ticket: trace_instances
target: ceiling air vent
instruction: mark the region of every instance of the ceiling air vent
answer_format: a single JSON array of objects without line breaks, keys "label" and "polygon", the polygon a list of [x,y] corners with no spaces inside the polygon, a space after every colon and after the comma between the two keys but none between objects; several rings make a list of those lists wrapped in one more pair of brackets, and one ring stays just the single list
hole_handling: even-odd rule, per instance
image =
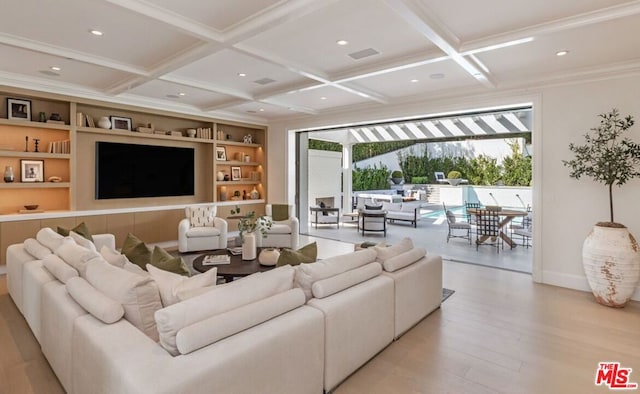
[{"label": "ceiling air vent", "polygon": [[276,82],[276,81],[270,78],[263,78],[253,81],[253,82],[258,84],[261,85],[266,85],[271,83]]},{"label": "ceiling air vent", "polygon": [[380,53],[376,50],[372,48],[369,48],[362,50],[348,54],[348,56],[349,56],[355,60],[357,60],[371,56],[379,54]]}]

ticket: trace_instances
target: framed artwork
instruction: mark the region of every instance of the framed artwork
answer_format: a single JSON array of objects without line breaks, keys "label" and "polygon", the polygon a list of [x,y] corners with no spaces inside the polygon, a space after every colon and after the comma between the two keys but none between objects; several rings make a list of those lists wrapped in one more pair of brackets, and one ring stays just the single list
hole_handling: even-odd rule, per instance
[{"label": "framed artwork", "polygon": [[237,167],[233,166],[231,168],[231,172],[232,180],[241,180],[241,167]]},{"label": "framed artwork", "polygon": [[111,126],[112,129],[122,130],[126,130],[131,131],[132,129],[132,123],[131,118],[125,117],[114,116],[110,116]]},{"label": "framed artwork", "polygon": [[31,101],[29,100],[11,98],[7,98],[7,118],[10,119],[30,121],[31,119]]},{"label": "framed artwork", "polygon": [[21,160],[21,182],[44,182],[44,160]]},{"label": "framed artwork", "polygon": [[226,148],[224,147],[216,147],[216,160],[222,161],[226,161],[227,160],[226,155]]}]

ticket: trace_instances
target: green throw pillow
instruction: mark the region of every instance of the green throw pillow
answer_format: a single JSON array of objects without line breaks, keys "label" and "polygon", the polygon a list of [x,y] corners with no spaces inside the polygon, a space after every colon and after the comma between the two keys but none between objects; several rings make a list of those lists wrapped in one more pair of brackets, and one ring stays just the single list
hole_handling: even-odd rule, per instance
[{"label": "green throw pillow", "polygon": [[131,262],[139,266],[146,271],[146,264],[149,264],[151,261],[151,252],[144,242],[137,238],[133,234],[129,233],[126,238],[121,249],[121,253],[125,255]]},{"label": "green throw pillow", "polygon": [[280,251],[280,255],[277,262],[276,266],[291,265],[293,266],[298,265],[301,263],[314,263],[317,259],[317,243],[313,242],[295,251],[288,248],[284,248]]},{"label": "green throw pillow", "polygon": [[92,235],[87,226],[84,222],[82,222],[72,229],[68,229],[58,226],[57,229],[57,233],[64,236],[69,236],[69,231],[73,231],[85,238],[93,242],[93,240]]},{"label": "green throw pillow", "polygon": [[181,256],[175,257],[171,255],[160,247],[155,246],[151,255],[151,259],[150,264],[160,269],[170,272],[186,276],[189,276],[190,272],[184,261]]},{"label": "green throw pillow", "polygon": [[273,204],[271,209],[272,213],[272,219],[275,221],[281,221],[289,219],[289,206],[284,204]]}]

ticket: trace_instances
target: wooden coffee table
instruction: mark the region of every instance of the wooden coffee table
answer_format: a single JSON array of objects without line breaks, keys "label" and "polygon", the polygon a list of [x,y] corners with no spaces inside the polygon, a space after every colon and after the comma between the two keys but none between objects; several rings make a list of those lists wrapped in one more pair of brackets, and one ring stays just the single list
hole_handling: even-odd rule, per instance
[{"label": "wooden coffee table", "polygon": [[[265,266],[260,264],[257,258],[254,260],[242,260],[242,255],[232,255],[225,249],[214,251],[212,251],[197,257],[193,260],[193,269],[199,272],[205,272],[214,267],[218,267],[217,275],[222,276],[225,280],[225,282],[229,282],[233,281],[235,277],[242,277],[250,275],[254,273],[267,271],[276,267],[274,266]],[[202,263],[205,257],[209,255],[223,255],[225,254],[229,255],[231,260],[230,264],[204,265]],[[257,248],[256,256],[259,255],[262,248]]]}]

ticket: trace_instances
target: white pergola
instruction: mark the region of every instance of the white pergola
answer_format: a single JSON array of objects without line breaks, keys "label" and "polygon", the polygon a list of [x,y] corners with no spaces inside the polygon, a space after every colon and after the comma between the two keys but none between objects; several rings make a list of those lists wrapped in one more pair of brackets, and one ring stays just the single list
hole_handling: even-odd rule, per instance
[{"label": "white pergola", "polygon": [[[507,138],[511,135],[518,135],[531,132],[532,118],[532,110],[530,106],[520,108],[454,115],[401,120],[371,124],[364,124],[317,130],[312,130],[306,135],[309,138],[339,143],[343,145],[343,196],[342,207],[349,207],[351,203],[352,191],[352,148],[354,144],[363,143],[417,140],[421,142],[434,142],[466,139]],[[308,211],[307,202],[300,196],[300,211]]]}]

